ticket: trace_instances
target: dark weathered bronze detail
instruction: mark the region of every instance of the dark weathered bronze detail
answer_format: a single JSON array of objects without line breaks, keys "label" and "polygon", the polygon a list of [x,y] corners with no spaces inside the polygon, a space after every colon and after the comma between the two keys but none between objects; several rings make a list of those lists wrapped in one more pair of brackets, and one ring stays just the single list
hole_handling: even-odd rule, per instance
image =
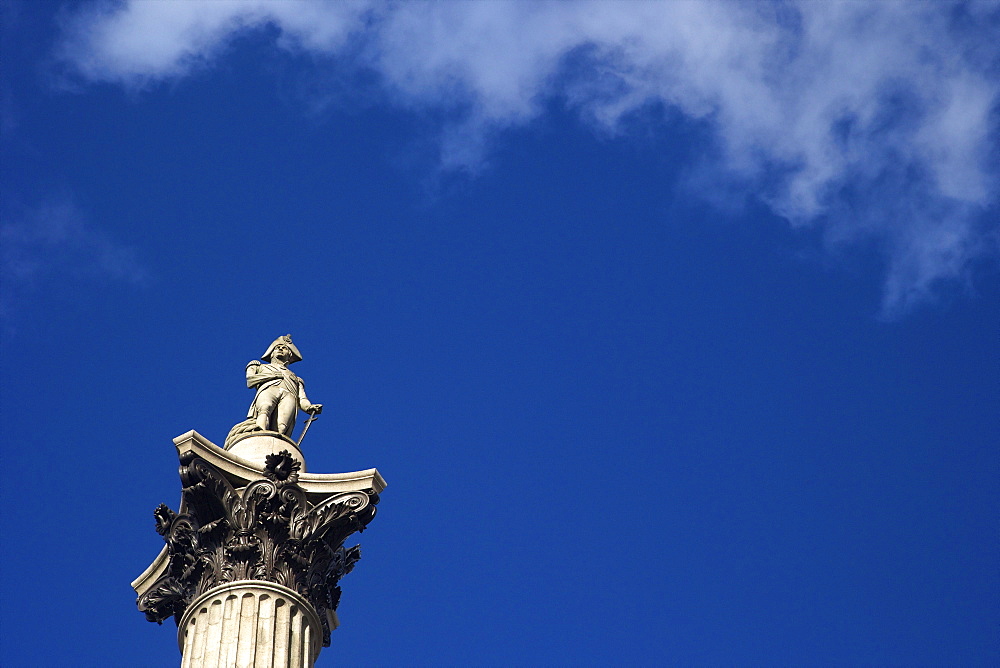
[{"label": "dark weathered bronze detail", "polygon": [[219,470],[190,451],[181,457],[182,504],[179,514],[162,504],[155,509],[156,530],[167,542],[168,564],[165,572],[136,602],[148,620],[159,623],[172,616],[178,621],[192,600],[217,585],[240,580],[266,580],[295,590],[313,604],[324,626],[323,646],[329,646],[330,632],[326,610],[336,610],[341,592],[338,582],[342,576],[351,571],[360,557],[360,545],[345,549],[342,542],[355,531],[361,531],[374,518],[378,496],[374,491],[339,493],[312,505],[297,481],[300,464],[286,451],[267,456],[264,477],[236,490]]}]

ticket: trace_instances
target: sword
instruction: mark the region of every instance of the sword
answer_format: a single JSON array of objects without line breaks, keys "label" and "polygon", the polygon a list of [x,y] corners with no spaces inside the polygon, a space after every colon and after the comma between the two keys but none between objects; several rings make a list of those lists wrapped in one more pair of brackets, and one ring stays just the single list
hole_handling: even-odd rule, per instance
[{"label": "sword", "polygon": [[304,427],[296,444],[296,448],[300,445],[309,429],[312,422],[318,417],[318,413],[311,412],[309,418],[305,424]]}]

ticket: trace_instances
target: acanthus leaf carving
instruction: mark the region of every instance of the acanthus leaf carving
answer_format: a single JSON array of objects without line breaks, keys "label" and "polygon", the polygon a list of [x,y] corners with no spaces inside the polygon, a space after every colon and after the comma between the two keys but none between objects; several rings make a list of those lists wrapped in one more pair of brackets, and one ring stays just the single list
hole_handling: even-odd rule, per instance
[{"label": "acanthus leaf carving", "polygon": [[352,569],[360,556],[359,545],[346,550],[341,543],[351,534],[362,529],[374,516],[378,496],[373,492],[347,492],[334,495],[313,506],[297,482],[300,464],[286,451],[268,456],[264,476],[241,489],[234,488],[220,471],[202,458],[187,453],[181,458],[182,510],[177,514],[162,503],[153,511],[157,529],[167,544],[168,565],[163,574],[136,602],[148,620],[160,623],[172,616],[178,621],[191,601],[214,586],[240,580],[266,580],[288,587],[303,595],[315,607],[323,624],[324,646],[330,642],[326,610],[336,610],[340,597],[339,579]]}]

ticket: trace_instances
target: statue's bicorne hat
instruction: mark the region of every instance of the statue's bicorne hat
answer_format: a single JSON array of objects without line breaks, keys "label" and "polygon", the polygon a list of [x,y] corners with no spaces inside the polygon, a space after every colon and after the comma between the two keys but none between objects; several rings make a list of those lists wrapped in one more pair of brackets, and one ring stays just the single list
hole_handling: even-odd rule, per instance
[{"label": "statue's bicorne hat", "polygon": [[267,350],[261,358],[266,362],[270,362],[274,348],[279,344],[285,344],[290,350],[292,357],[287,363],[290,364],[302,360],[302,355],[292,341],[290,334],[277,337],[269,346]]}]

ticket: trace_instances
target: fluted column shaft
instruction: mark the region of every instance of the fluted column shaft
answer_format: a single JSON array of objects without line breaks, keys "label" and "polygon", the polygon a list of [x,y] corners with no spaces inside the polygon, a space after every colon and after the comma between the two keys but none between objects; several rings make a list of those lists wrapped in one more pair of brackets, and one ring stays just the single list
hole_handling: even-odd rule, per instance
[{"label": "fluted column shaft", "polygon": [[182,668],[312,668],[321,648],[323,630],[317,613],[307,601],[293,590],[271,582],[250,580],[232,582],[211,589],[191,603],[180,621],[178,629],[178,640],[182,654]]}]

